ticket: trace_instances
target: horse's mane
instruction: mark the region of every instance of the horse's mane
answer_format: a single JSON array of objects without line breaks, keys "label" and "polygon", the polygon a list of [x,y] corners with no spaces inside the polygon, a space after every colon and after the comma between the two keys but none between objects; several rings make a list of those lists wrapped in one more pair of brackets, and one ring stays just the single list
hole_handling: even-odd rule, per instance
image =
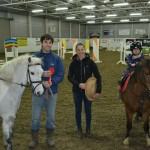
[{"label": "horse's mane", "polygon": [[134,74],[130,77],[133,79],[138,80],[140,76],[141,79],[143,76],[142,72],[143,74],[142,70],[145,68],[150,68],[150,59],[143,59],[142,61],[138,63],[135,67]]},{"label": "horse's mane", "polygon": [[22,55],[7,62],[0,68],[0,77],[8,81],[11,81],[12,77],[12,73],[13,75],[14,73],[17,68],[17,66],[21,65],[22,63],[27,62],[29,57],[31,57],[31,61],[33,64],[36,63],[40,63],[40,64],[42,63],[41,59],[36,57],[32,57],[31,55],[27,54],[23,55]]}]

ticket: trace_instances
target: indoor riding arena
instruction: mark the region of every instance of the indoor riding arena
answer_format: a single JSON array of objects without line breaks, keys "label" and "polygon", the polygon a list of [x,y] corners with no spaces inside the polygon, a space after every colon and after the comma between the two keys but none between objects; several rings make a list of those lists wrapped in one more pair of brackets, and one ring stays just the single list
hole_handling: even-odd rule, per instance
[{"label": "indoor riding arena", "polygon": [[[65,73],[63,81],[59,85],[57,99],[55,118],[56,127],[54,132],[55,146],[49,147],[46,142],[46,133],[45,129],[46,117],[46,111],[44,107],[40,118],[41,126],[38,135],[38,143],[34,149],[37,150],[122,150],[149,150],[150,146],[147,146],[146,135],[143,128],[143,122],[142,118],[136,121],[134,113],[133,120],[132,129],[130,133],[129,144],[124,143],[126,132],[126,109],[124,103],[120,98],[118,87],[118,81],[127,67],[125,57],[131,53],[131,44],[138,41],[142,47],[141,51],[146,59],[150,59],[150,1],[146,0],[122,0],[121,2],[117,0],[54,0],[0,0],[0,68],[13,59],[16,59],[22,55],[27,54],[31,55],[41,50],[41,44],[40,37],[45,34],[50,34],[54,39],[51,51],[58,55],[61,59],[65,68]],[[77,138],[77,130],[75,116],[75,108],[72,90],[72,85],[68,80],[67,76],[72,58],[76,53],[76,46],[79,42],[85,45],[85,52],[89,54],[91,59],[95,62],[101,75],[102,89],[100,99],[92,101],[92,106],[91,134],[90,138],[86,138],[86,122],[83,102],[82,109],[82,138]],[[31,138],[32,101],[32,87],[25,87],[21,100],[20,106],[18,109],[14,123],[13,134],[9,137],[5,137],[9,144],[12,142],[13,150],[30,150],[29,145]],[[12,150],[9,146],[4,147],[3,136],[3,128],[8,125],[3,125],[3,115],[0,110],[0,150]],[[12,91],[5,91],[1,84],[3,82],[10,82],[0,75],[0,87],[1,93],[8,93]],[[0,94],[0,109],[5,109],[1,107],[3,103],[7,103],[5,99]],[[23,82],[21,80],[19,84]]]}]

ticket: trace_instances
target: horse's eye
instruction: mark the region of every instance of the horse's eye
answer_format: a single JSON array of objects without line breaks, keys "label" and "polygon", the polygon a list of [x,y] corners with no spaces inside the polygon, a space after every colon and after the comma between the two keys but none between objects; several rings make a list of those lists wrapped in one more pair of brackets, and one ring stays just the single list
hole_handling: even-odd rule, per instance
[{"label": "horse's eye", "polygon": [[34,75],[34,72],[30,72],[31,75]]}]

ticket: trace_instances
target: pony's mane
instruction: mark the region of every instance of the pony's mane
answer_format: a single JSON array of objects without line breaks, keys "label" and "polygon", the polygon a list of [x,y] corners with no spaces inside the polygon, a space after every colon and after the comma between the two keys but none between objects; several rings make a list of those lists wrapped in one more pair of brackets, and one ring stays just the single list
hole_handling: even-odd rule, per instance
[{"label": "pony's mane", "polygon": [[143,67],[144,68],[150,68],[150,59],[143,59],[142,61],[138,63],[135,67],[135,71],[133,75],[132,74],[132,78],[137,79],[139,75],[140,77],[141,75]]},{"label": "pony's mane", "polygon": [[40,64],[42,63],[41,59],[36,57],[32,57],[31,55],[28,54],[22,55],[7,62],[0,68],[0,77],[6,80],[11,81],[12,77],[12,73],[13,75],[18,65],[20,65],[25,62],[27,62],[29,57],[31,57],[31,63],[35,64],[36,63],[40,63]]}]

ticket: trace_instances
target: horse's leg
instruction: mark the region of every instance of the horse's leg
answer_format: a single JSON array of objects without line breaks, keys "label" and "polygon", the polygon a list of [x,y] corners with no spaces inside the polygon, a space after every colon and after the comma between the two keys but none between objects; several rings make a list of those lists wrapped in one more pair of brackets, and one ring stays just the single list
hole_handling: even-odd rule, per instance
[{"label": "horse's leg", "polygon": [[2,125],[3,129],[3,134],[4,146],[6,150],[12,150],[12,146],[13,132],[13,128],[14,124],[15,116],[8,116],[6,117],[7,116],[3,117],[3,121]]},{"label": "horse's leg", "polygon": [[132,127],[133,113],[134,112],[132,112],[126,108],[126,119],[127,117],[126,131],[125,140],[122,142],[126,145],[129,145],[129,138],[130,132],[132,128]]},{"label": "horse's leg", "polygon": [[145,111],[143,113],[143,123],[144,121],[143,127],[146,134],[146,139],[148,148],[150,145],[150,141],[149,128],[149,113]]}]

